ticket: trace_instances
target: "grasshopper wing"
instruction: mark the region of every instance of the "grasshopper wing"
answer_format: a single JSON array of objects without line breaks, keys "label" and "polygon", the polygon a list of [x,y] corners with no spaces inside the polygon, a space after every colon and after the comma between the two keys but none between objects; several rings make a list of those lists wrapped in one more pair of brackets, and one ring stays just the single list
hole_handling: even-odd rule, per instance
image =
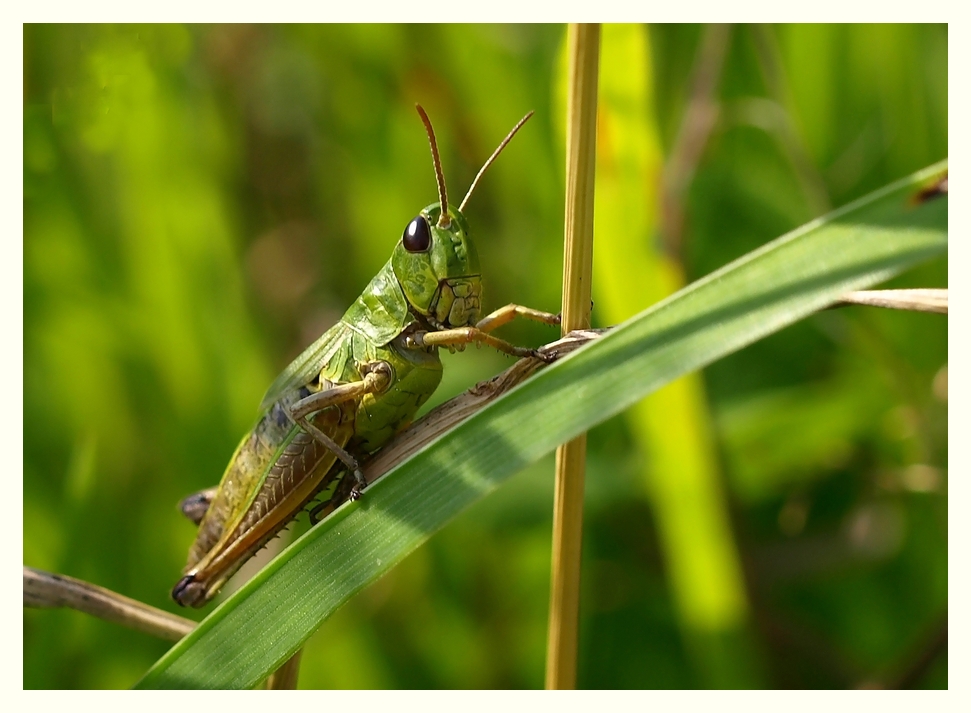
[{"label": "grasshopper wing", "polygon": [[270,386],[260,405],[261,414],[287,394],[308,384],[317,378],[324,366],[331,362],[336,354],[349,343],[348,337],[351,330],[345,322],[341,321],[329,329],[307,348],[283,370]]},{"label": "grasshopper wing", "polygon": [[[286,401],[274,404],[239,446],[201,523],[197,538],[190,551],[184,577],[173,590],[173,598],[182,605],[202,606],[239,567],[293,518],[320,489],[326,488],[344,469],[331,451],[289,420],[285,413]],[[313,424],[343,448],[353,432],[357,403],[348,402],[313,416]],[[295,400],[309,393],[305,388],[291,393],[288,400]]]}]

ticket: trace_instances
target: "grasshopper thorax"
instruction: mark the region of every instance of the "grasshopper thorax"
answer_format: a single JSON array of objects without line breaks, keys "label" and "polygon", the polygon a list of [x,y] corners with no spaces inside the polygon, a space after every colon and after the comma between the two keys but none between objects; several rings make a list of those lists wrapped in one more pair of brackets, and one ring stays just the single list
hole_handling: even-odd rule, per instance
[{"label": "grasshopper thorax", "polygon": [[473,325],[478,320],[481,297],[480,269],[477,251],[471,239],[468,224],[463,214],[453,207],[449,207],[447,225],[441,226],[441,203],[434,203],[421,211],[405,228],[391,260],[394,273],[413,312],[425,318],[436,328],[446,328]]}]

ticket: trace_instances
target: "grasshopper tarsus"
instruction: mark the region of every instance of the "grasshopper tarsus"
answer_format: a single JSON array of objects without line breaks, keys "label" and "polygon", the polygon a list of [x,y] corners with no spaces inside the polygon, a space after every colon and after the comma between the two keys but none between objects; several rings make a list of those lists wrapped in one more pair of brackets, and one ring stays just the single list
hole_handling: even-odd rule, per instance
[{"label": "grasshopper tarsus", "polygon": [[349,497],[352,501],[358,500],[361,496],[361,491],[367,487],[368,483],[360,469],[355,469],[351,475],[354,477],[355,483],[350,492]]}]

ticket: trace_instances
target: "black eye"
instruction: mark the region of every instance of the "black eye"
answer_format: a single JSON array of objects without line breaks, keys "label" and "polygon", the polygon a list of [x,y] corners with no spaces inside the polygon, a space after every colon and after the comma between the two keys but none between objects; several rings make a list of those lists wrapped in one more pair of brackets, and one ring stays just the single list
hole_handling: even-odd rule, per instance
[{"label": "black eye", "polygon": [[407,251],[414,253],[423,252],[429,249],[431,238],[429,227],[424,217],[419,215],[410,222],[404,231],[402,238],[402,242]]}]

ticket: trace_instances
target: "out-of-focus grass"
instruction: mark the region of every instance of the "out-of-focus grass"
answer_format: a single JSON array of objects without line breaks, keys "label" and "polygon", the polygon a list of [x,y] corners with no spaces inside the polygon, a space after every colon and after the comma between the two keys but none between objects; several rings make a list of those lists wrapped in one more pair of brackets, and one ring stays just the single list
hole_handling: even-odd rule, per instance
[{"label": "out-of-focus grass", "polygon": [[[538,112],[488,174],[467,208],[486,273],[486,308],[513,302],[554,310],[559,302],[562,188],[552,88],[560,26],[27,26],[24,31],[24,563],[80,577],[164,608],[194,532],[174,509],[181,496],[216,482],[272,376],[341,313],[371,277],[415,212],[436,198],[427,147],[411,105],[421,101],[437,126],[449,188],[462,194],[493,145],[528,108]],[[717,461],[726,478],[764,686],[841,686],[901,663],[946,609],[947,388],[940,389],[947,344],[946,318],[850,308],[816,316],[704,370]],[[839,206],[947,154],[947,27],[934,25],[735,27],[718,90],[719,118],[685,198],[684,275],[693,280],[814,216],[812,199]],[[309,643],[300,686],[539,687],[542,683],[548,581],[551,469],[535,466],[517,476],[338,612]],[[618,417],[590,432],[580,687],[700,687],[710,680],[687,651],[659,511],[644,495],[645,462],[627,419]],[[167,645],[67,611],[24,611],[24,687],[125,687],[136,681]],[[657,123],[661,157],[668,158],[681,123],[703,27],[649,27],[653,93],[644,114]],[[447,356],[442,400],[509,363],[497,354],[474,350]],[[899,286],[946,287],[946,259],[898,277]],[[549,335],[541,326],[509,325],[507,338],[536,345]],[[827,431],[794,409],[797,402],[828,420]],[[782,77],[770,87],[766,62]],[[645,212],[655,189],[643,189]],[[784,422],[800,433],[783,438]]]}]

